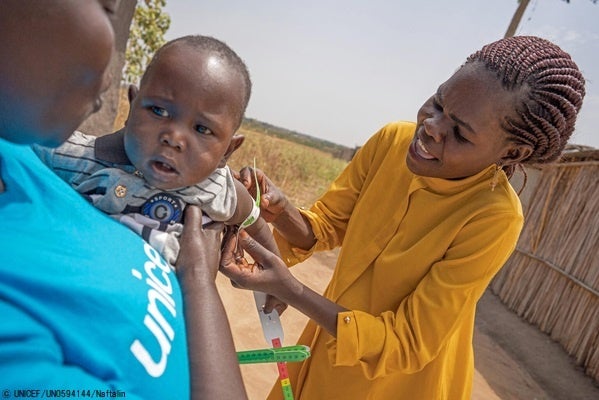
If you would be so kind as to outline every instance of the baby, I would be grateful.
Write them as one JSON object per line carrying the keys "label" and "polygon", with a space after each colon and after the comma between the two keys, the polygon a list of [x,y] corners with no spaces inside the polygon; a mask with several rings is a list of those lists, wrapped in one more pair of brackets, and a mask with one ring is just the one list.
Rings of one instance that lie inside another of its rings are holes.
{"label": "baby", "polygon": [[247,68],[237,54],[223,42],[207,36],[185,36],[169,42],[157,51],[141,79],[139,91],[132,85],[129,90],[130,111],[124,127],[115,133],[96,138],[76,131],[62,146],[55,149],[36,147],[37,155],[61,177],[92,202],[95,206],[119,220],[141,235],[174,266],[179,248],[178,238],[182,230],[182,214],[186,204],[200,205],[205,218],[248,229],[248,233],[271,249],[276,249],[269,227],[259,216],[259,209],[245,187],[234,178],[226,164],[227,159],[242,143],[245,137],[234,134],[240,125],[250,97],[251,83]]}

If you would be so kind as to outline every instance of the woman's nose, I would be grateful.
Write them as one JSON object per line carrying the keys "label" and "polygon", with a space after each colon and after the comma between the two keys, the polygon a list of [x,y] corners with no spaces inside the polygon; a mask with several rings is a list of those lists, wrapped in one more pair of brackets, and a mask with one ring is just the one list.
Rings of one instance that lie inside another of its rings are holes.
{"label": "woman's nose", "polygon": [[426,134],[432,138],[436,142],[442,141],[447,134],[448,126],[443,122],[441,117],[429,117],[423,121],[424,130]]}
{"label": "woman's nose", "polygon": [[107,69],[104,73],[102,79],[102,81],[100,89],[100,93],[102,94],[106,92],[110,87],[113,80],[113,73]]}

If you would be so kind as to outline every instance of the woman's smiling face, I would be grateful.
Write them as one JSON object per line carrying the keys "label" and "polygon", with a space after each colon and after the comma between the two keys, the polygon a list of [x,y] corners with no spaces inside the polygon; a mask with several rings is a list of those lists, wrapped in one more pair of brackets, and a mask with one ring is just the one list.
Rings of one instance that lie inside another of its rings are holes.
{"label": "woman's smiling face", "polygon": [[464,66],[438,88],[437,93],[425,102],[418,112],[416,131],[406,159],[408,168],[417,175],[449,179],[457,179],[471,176],[496,163],[507,165],[512,163],[517,144],[508,140],[508,134],[501,126],[506,117],[516,118],[517,93],[503,88],[493,72],[489,71],[480,63],[472,63]]}

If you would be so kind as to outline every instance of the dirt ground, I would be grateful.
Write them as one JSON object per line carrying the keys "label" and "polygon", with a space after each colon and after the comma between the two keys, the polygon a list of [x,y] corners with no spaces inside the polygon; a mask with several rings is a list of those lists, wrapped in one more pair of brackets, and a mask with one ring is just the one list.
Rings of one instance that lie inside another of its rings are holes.
{"label": "dirt ground", "polygon": [[[495,295],[488,291],[479,302],[474,340],[475,356],[475,370],[473,400],[582,400],[599,399],[599,387],[577,367],[561,347],[538,329],[522,320],[503,305]],[[251,292],[234,289],[226,278],[220,275],[218,279],[219,290],[225,303],[237,350],[246,350],[268,347],[264,338]],[[306,285],[321,293],[329,281],[336,258],[335,252],[316,254],[301,265],[292,269],[293,273]],[[241,366],[250,400],[263,400],[278,377],[276,364],[252,364]],[[294,345],[307,319],[295,309],[288,308],[281,318],[285,334],[283,345]]]}

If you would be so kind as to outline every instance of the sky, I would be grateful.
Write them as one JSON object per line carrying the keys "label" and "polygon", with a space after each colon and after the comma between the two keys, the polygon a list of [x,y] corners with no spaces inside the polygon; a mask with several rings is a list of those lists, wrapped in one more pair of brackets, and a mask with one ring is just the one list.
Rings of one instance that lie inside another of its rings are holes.
{"label": "sky", "polygon": [[[254,90],[245,116],[291,130],[351,147],[360,146],[386,123],[397,120],[415,120],[417,110],[464,61],[469,55],[486,44],[503,37],[518,5],[517,0],[461,0],[443,1],[421,0],[256,0],[252,1],[232,0],[207,1],[187,0],[167,0],[165,11],[171,16],[171,27],[164,37],[168,40],[188,34],[210,35],[225,42],[244,60],[250,71]],[[531,0],[516,34],[541,36],[554,42],[571,55],[585,76],[587,92],[571,142],[599,148],[599,5],[587,0]]]}

